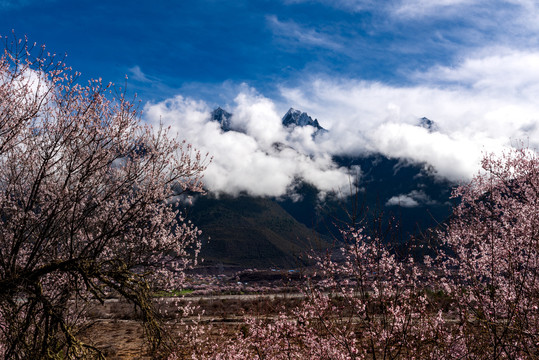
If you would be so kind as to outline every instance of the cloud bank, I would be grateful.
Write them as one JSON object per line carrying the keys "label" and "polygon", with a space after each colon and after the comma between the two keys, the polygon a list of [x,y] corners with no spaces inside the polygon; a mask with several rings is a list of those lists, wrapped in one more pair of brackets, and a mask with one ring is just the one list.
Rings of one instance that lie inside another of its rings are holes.
{"label": "cloud bank", "polygon": [[[207,151],[214,156],[214,161],[206,171],[205,180],[210,190],[230,194],[246,193],[263,196],[281,196],[292,190],[299,179],[304,179],[324,192],[347,189],[350,170],[338,167],[331,159],[336,155],[357,156],[376,152],[392,158],[400,158],[431,165],[439,176],[455,181],[466,181],[479,171],[480,158],[487,152],[499,152],[523,139],[532,147],[539,147],[539,84],[539,53],[505,49],[485,50],[475,57],[468,58],[453,67],[435,67],[410,75],[410,80],[416,85],[398,86],[357,79],[340,79],[311,76],[294,87],[280,86],[280,99],[269,99],[244,86],[235,99],[234,104],[229,110],[233,113],[232,127],[242,132],[223,132],[216,122],[209,121],[211,109],[208,104],[181,96],[145,106],[146,121],[172,126],[180,138],[185,138],[203,151]],[[288,130],[281,125],[281,117],[289,106],[306,111],[330,131],[313,138],[313,128],[307,127]],[[426,200],[416,194],[404,194],[392,201],[413,206]],[[422,116],[433,120],[437,126],[435,132],[417,125]]]}
{"label": "cloud bank", "polygon": [[232,127],[240,131],[223,132],[218,123],[210,120],[211,108],[204,102],[186,98],[180,95],[162,102],[147,104],[144,111],[146,121],[156,125],[170,126],[172,131],[180,138],[187,139],[199,150],[210,153],[214,158],[205,173],[205,184],[213,193],[224,193],[234,195],[245,193],[256,196],[282,196],[293,191],[299,179],[306,181],[317,187],[323,193],[343,190],[349,183],[348,169],[338,167],[332,160],[330,154],[311,151],[315,146],[312,136],[314,129],[300,128],[288,131],[280,124],[282,115],[278,114],[272,101],[248,89],[236,97],[234,106],[231,110],[234,114],[231,120]]}

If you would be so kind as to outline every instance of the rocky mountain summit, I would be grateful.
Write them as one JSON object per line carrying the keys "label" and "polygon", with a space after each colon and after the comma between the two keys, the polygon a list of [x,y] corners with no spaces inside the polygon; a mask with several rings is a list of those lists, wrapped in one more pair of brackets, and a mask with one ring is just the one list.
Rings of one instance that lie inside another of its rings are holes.
{"label": "rocky mountain summit", "polygon": [[439,130],[438,127],[438,126],[435,122],[431,120],[426,117],[422,117],[419,121],[418,126],[422,127],[426,129],[430,132],[434,132]]}
{"label": "rocky mountain summit", "polygon": [[[291,129],[297,126],[303,127],[306,126],[313,126],[316,130],[315,135],[321,132],[328,132],[319,123],[317,119],[314,119],[305,112],[292,108],[291,107],[282,119],[282,125]],[[231,119],[233,115],[220,107],[218,107],[211,112],[210,116],[210,120],[219,123],[222,130],[226,132],[227,131],[234,130],[231,125]]]}
{"label": "rocky mountain summit", "polygon": [[291,107],[282,119],[282,124],[287,127],[302,126],[312,126],[319,130],[326,130],[322,127],[321,127],[317,119],[314,119],[305,112],[302,112]]}
{"label": "rocky mountain summit", "polygon": [[223,131],[227,131],[231,130],[231,120],[232,114],[226,111],[220,107],[219,107],[211,112],[211,120],[219,123]]}

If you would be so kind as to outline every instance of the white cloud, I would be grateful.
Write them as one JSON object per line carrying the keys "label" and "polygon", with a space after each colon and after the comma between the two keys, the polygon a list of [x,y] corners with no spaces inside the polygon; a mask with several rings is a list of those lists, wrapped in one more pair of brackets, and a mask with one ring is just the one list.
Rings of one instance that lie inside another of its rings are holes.
{"label": "white cloud", "polygon": [[[467,29],[462,33],[458,28],[452,35],[452,39],[464,37],[460,40],[474,40],[477,44],[498,43],[514,44],[515,41],[525,43],[532,42],[537,43],[535,33],[539,28],[539,3],[535,0],[495,0],[491,1],[471,0],[389,0],[385,1],[363,0],[282,0],[285,4],[310,3],[318,3],[334,8],[349,12],[369,11],[390,20],[386,25],[395,20],[405,22],[449,20],[455,26],[455,20]],[[435,28],[436,33],[443,32],[449,29],[442,26]]]}
{"label": "white cloud", "polygon": [[[477,172],[480,159],[488,151],[500,152],[504,147],[511,146],[512,141],[520,139],[529,140],[531,146],[539,147],[539,104],[536,100],[539,95],[539,68],[536,64],[539,59],[539,53],[505,50],[501,53],[468,59],[453,68],[434,68],[424,73],[414,75],[415,86],[397,87],[375,82],[313,78],[294,88],[281,88],[284,100],[318,117],[322,125],[331,130],[318,147],[322,150],[334,154],[355,154],[372,151],[380,152],[391,157],[401,157],[432,164],[441,176],[455,180],[467,179]],[[418,119],[424,116],[435,121],[441,131],[431,132],[416,126]]]}
{"label": "white cloud", "polygon": [[340,41],[333,35],[323,33],[313,28],[309,28],[302,26],[291,20],[287,21],[280,21],[276,16],[272,15],[266,17],[268,24],[276,36],[281,38],[296,46],[302,46],[326,48],[333,50],[339,50],[343,47]]}
{"label": "white cloud", "polygon": [[[436,16],[445,17],[464,7],[468,7],[481,2],[478,0],[391,0],[382,2],[371,0],[284,0],[284,4],[311,3],[319,3],[326,6],[353,12],[366,11],[380,11],[388,13],[393,16],[397,17],[410,19],[427,16]],[[525,0],[514,0],[513,3],[519,3],[530,2]]]}
{"label": "white cloud", "polygon": [[422,205],[432,205],[437,203],[430,198],[422,191],[414,190],[410,192],[411,193],[394,196],[387,200],[386,206],[397,206],[410,208],[415,207]]}
{"label": "white cloud", "polygon": [[[292,145],[298,145],[303,148],[313,147],[307,144],[302,145],[300,141],[293,143],[288,140],[289,133],[281,126],[281,117],[276,111],[273,102],[251,90],[238,93],[235,107],[230,110],[235,114],[231,120],[234,128],[242,129],[244,133],[234,131],[224,132],[219,128],[218,123],[209,121],[210,109],[205,103],[178,96],[156,104],[147,104],[144,109],[145,120],[155,125],[161,123],[166,126],[171,126],[173,132],[181,139],[185,138],[200,150],[209,152],[213,157],[213,161],[205,172],[204,179],[206,185],[211,191],[235,195],[244,192],[257,196],[281,196],[290,191],[297,179],[301,178],[315,186],[323,193],[334,191],[345,191],[348,184],[348,169],[338,168],[327,154],[311,154],[298,152]],[[305,142],[314,142],[311,137],[301,139]]]}
{"label": "white cloud", "polygon": [[414,18],[428,16],[433,16],[446,17],[465,7],[476,4],[479,0],[402,0],[393,5],[393,15],[399,17]]}
{"label": "white cloud", "polygon": [[132,76],[134,80],[142,82],[151,82],[151,80],[147,77],[145,73],[143,73],[140,67],[140,66],[137,65],[128,69],[129,72]]}
{"label": "white cloud", "polygon": [[[479,0],[392,0],[384,6],[378,7],[373,11],[380,11],[398,22],[410,23],[421,21],[437,26],[433,29],[443,42],[472,45],[465,51],[476,51],[479,46],[494,45],[519,46],[525,49],[537,48],[538,38],[536,34],[539,29],[539,3],[535,0],[493,0],[488,2]],[[462,51],[463,49],[454,48],[458,51]]]}
{"label": "white cloud", "polygon": [[[20,66],[16,71],[12,66],[5,72],[0,72],[0,87],[5,84],[10,84],[9,86],[11,94],[20,106],[13,107],[11,110],[24,112],[27,107],[37,103],[44,102],[51,97],[51,84],[45,73],[30,68]],[[38,114],[38,120],[36,122],[43,120]]]}
{"label": "white cloud", "polygon": [[233,112],[232,123],[232,127],[240,129],[251,136],[264,147],[269,147],[276,142],[282,142],[286,135],[281,124],[281,118],[277,113],[274,105],[272,101],[251,91],[239,93],[235,100],[236,106]]}
{"label": "white cloud", "polygon": [[456,66],[451,67],[437,66],[424,73],[416,74],[417,79],[427,83],[447,83],[447,85],[454,85],[458,88],[463,87],[469,87],[484,93],[491,93],[495,96],[499,96],[503,93],[519,94],[525,97],[524,101],[529,102],[539,94],[539,53],[520,50],[515,50],[504,48],[489,48],[478,51],[479,55],[464,60]]}
{"label": "white cloud", "polygon": [[395,196],[390,198],[386,203],[386,206],[398,206],[408,208],[415,207],[419,206],[419,203],[414,199],[406,195],[398,195],[400,196]]}
{"label": "white cloud", "polygon": [[[432,165],[439,176],[456,181],[467,180],[479,171],[480,161],[485,152],[500,152],[520,139],[527,141],[533,147],[539,147],[539,104],[536,100],[539,96],[539,53],[501,49],[489,49],[452,67],[435,67],[410,78],[417,85],[393,86],[377,82],[347,79],[332,79],[311,77],[295,87],[282,87],[279,102],[265,97],[246,87],[241,87],[232,107],[227,109],[233,113],[232,126],[245,132],[222,132],[217,123],[208,121],[211,109],[205,103],[178,96],[160,103],[145,105],[145,118],[155,124],[161,119],[165,125],[172,125],[178,134],[214,156],[214,161],[206,172],[206,184],[214,191],[235,194],[245,191],[254,195],[280,196],[289,191],[299,177],[307,180],[324,192],[348,188],[348,170],[337,167],[331,160],[333,155],[354,155],[377,152],[393,158],[401,158]],[[287,106],[294,106],[317,118],[329,132],[313,137],[313,129],[297,127],[289,132],[281,126],[281,118]],[[428,202],[417,194],[403,194],[390,201],[410,205]],[[435,121],[438,131],[430,131],[416,125],[423,116]]]}

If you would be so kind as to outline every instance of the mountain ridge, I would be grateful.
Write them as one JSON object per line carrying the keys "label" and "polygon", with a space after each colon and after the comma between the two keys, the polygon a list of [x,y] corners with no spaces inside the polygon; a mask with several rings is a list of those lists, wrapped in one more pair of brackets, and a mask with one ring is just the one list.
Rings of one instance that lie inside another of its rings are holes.
{"label": "mountain ridge", "polygon": [[317,119],[314,119],[305,112],[300,111],[295,109],[291,107],[283,117],[281,121],[284,126],[288,127],[301,126],[301,127],[306,126],[311,126],[319,130],[328,131],[322,127],[319,123]]}
{"label": "mountain ridge", "polygon": [[[277,198],[249,196],[245,194],[235,197],[223,195],[198,198],[190,210],[190,219],[203,231],[204,243],[201,254],[206,260],[206,265],[223,265],[242,268],[295,267],[302,265],[302,255],[314,247],[320,249],[336,246],[334,240],[340,237],[339,231],[349,225],[356,225],[362,221],[364,225],[378,221],[395,225],[396,237],[401,243],[413,236],[418,236],[428,228],[443,222],[451,213],[452,201],[450,197],[453,184],[447,180],[440,179],[427,164],[415,163],[405,159],[389,158],[376,152],[357,156],[334,156],[333,160],[338,166],[347,168],[360,167],[358,178],[350,179],[357,187],[357,194],[338,197],[326,196],[325,200],[321,200],[319,190],[300,178],[294,188],[294,195]],[[319,131],[326,131],[318,121],[304,112],[291,108],[282,119],[283,126],[292,129],[297,126],[311,126]],[[235,131],[231,126],[232,114],[219,107],[212,112],[211,120],[219,123],[223,131]],[[417,126],[425,128],[430,132],[438,130],[437,123],[425,117],[418,120]],[[281,150],[277,143],[275,150]],[[377,230],[372,229],[374,237]]]}

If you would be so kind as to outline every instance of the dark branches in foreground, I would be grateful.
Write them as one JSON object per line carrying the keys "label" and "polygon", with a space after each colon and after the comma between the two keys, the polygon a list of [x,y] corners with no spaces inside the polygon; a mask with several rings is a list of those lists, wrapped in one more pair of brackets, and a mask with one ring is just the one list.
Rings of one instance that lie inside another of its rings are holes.
{"label": "dark branches in foreground", "polygon": [[81,341],[77,335],[85,324],[84,308],[91,301],[100,301],[112,294],[122,296],[140,309],[150,346],[157,349],[162,339],[161,328],[150,301],[153,288],[175,288],[182,282],[184,270],[195,262],[199,247],[198,229],[184,219],[175,206],[176,197],[181,191],[202,192],[201,174],[208,162],[188,144],[176,142],[165,129],[153,129],[142,124],[137,110],[126,99],[99,80],[92,80],[85,87],[77,83],[78,75],[45,49],[13,36],[5,39],[5,49],[0,59],[0,233],[0,354],[6,359],[53,359],[104,358],[100,351]]}

